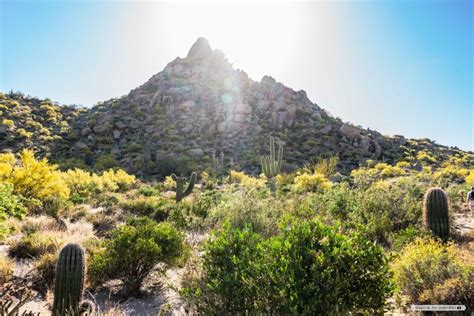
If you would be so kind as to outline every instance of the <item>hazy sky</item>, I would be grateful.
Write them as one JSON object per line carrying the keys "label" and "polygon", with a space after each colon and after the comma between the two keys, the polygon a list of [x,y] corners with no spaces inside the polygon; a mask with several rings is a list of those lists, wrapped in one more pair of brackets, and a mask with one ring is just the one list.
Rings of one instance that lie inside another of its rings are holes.
{"label": "hazy sky", "polygon": [[206,37],[213,48],[220,48],[236,68],[246,71],[253,80],[260,80],[263,75],[270,75],[295,90],[304,89],[312,101],[344,120],[388,134],[400,134],[410,137],[428,137],[442,144],[474,150],[473,59],[473,1],[437,0],[338,1],[257,3],[250,1],[239,4],[223,2],[203,3],[132,1],[0,1],[1,38],[0,43],[0,91],[16,90],[43,98],[48,97],[61,103],[91,105],[107,99],[124,95],[160,71],[177,56],[184,57],[198,36]]}

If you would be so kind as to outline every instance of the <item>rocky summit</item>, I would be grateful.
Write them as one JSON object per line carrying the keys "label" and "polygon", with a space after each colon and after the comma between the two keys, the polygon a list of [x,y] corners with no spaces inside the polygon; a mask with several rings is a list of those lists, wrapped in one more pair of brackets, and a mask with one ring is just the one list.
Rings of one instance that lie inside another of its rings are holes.
{"label": "rocky summit", "polygon": [[[49,142],[47,149],[55,160],[79,159],[91,167],[99,161],[119,164],[128,171],[144,176],[201,170],[210,166],[214,156],[223,156],[227,167],[259,173],[259,155],[266,153],[269,136],[273,136],[278,144],[284,145],[284,171],[292,170],[322,156],[339,155],[341,171],[349,171],[368,159],[381,160],[392,162],[411,155],[416,155],[416,151],[426,148],[442,156],[459,150],[438,145],[428,140],[419,141],[408,140],[401,136],[387,137],[375,131],[358,127],[335,118],[309,99],[303,90],[295,91],[269,76],[264,76],[259,82],[251,80],[244,71],[234,69],[220,50],[213,50],[205,38],[199,38],[192,46],[185,58],[177,58],[139,87],[130,91],[128,95],[98,104],[91,108],[74,111],[72,118],[68,118],[67,125],[55,142]],[[46,148],[41,141],[17,142],[8,133],[12,131],[12,127],[4,127],[0,134],[2,149],[22,146]],[[15,94],[1,96],[15,99]]]}

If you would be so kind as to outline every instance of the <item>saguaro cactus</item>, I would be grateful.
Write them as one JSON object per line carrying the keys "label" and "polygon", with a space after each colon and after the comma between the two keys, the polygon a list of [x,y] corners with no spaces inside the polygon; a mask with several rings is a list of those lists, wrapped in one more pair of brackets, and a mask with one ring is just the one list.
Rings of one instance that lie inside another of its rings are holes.
{"label": "saguaro cactus", "polygon": [[448,198],[446,192],[440,188],[430,188],[425,194],[424,198],[423,215],[423,224],[426,228],[431,230],[433,234],[437,236],[443,240],[447,240],[449,233]]}
{"label": "saguaro cactus", "polygon": [[261,162],[262,170],[268,180],[268,185],[273,195],[275,195],[276,190],[275,181],[275,177],[280,173],[282,164],[283,150],[283,146],[279,145],[278,156],[275,155],[275,145],[274,138],[270,137],[270,156],[261,156],[260,158]]}
{"label": "saguaro cactus", "polygon": [[79,244],[68,244],[63,247],[60,253],[56,268],[56,276],[54,292],[53,314],[54,316],[71,315],[79,314],[80,304],[83,298],[86,262],[84,250]]}
{"label": "saguaro cactus", "polygon": [[224,160],[224,154],[222,151],[219,156],[220,157],[217,157],[215,152],[213,152],[212,159],[212,175],[216,177],[218,177],[222,175],[223,174]]}
{"label": "saguaro cactus", "polygon": [[194,171],[191,175],[189,182],[186,189],[184,191],[184,185],[187,179],[187,178],[182,176],[180,177],[176,176],[175,174],[171,175],[172,179],[176,182],[176,202],[180,202],[183,198],[189,195],[192,191],[194,187],[197,177],[197,175]]}

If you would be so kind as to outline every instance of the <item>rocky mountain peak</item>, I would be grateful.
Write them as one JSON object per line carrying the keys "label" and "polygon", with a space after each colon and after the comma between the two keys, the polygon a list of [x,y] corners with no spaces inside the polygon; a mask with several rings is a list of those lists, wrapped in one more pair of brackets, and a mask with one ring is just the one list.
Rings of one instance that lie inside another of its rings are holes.
{"label": "rocky mountain peak", "polygon": [[180,161],[192,170],[204,170],[210,163],[214,154],[225,154],[229,168],[238,168],[255,173],[259,172],[259,155],[266,152],[269,136],[275,137],[276,141],[285,146],[285,170],[293,170],[319,156],[339,155],[342,170],[348,171],[367,159],[396,160],[402,153],[398,140],[386,137],[379,133],[348,124],[330,116],[321,108],[310,100],[303,90],[295,91],[272,77],[265,76],[259,81],[252,80],[244,71],[235,69],[222,52],[211,48],[206,38],[198,38],[189,51],[186,58],[176,58],[144,84],[132,90],[128,95],[107,101],[81,113],[70,123],[71,132],[62,136],[62,142],[57,147],[58,156],[83,160],[89,164],[94,164],[98,157],[111,157],[119,162],[127,171],[144,175],[168,174],[179,170],[165,170],[171,161]]}
{"label": "rocky mountain peak", "polygon": [[196,41],[191,47],[187,55],[187,59],[190,60],[199,60],[206,59],[212,56],[213,52],[211,48],[207,39],[203,37],[199,37]]}

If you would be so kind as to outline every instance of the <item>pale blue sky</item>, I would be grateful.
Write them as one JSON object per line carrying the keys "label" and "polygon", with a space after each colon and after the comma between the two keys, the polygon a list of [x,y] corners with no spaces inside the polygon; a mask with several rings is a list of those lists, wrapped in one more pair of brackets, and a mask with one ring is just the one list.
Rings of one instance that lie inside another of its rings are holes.
{"label": "pale blue sky", "polygon": [[295,90],[305,90],[312,101],[343,119],[390,135],[397,134],[419,138],[428,137],[442,144],[474,150],[473,67],[473,1],[439,0],[387,1],[340,1],[257,3],[247,1],[241,4],[216,2],[204,3],[133,1],[14,1],[0,0],[1,37],[0,42],[0,90],[5,91],[12,89],[43,98],[48,97],[61,103],[91,105],[97,102],[126,94],[161,70],[177,56],[183,57],[198,36],[207,37],[212,47],[221,49],[237,69],[244,69],[253,80],[260,80],[263,75],[270,75]]}

